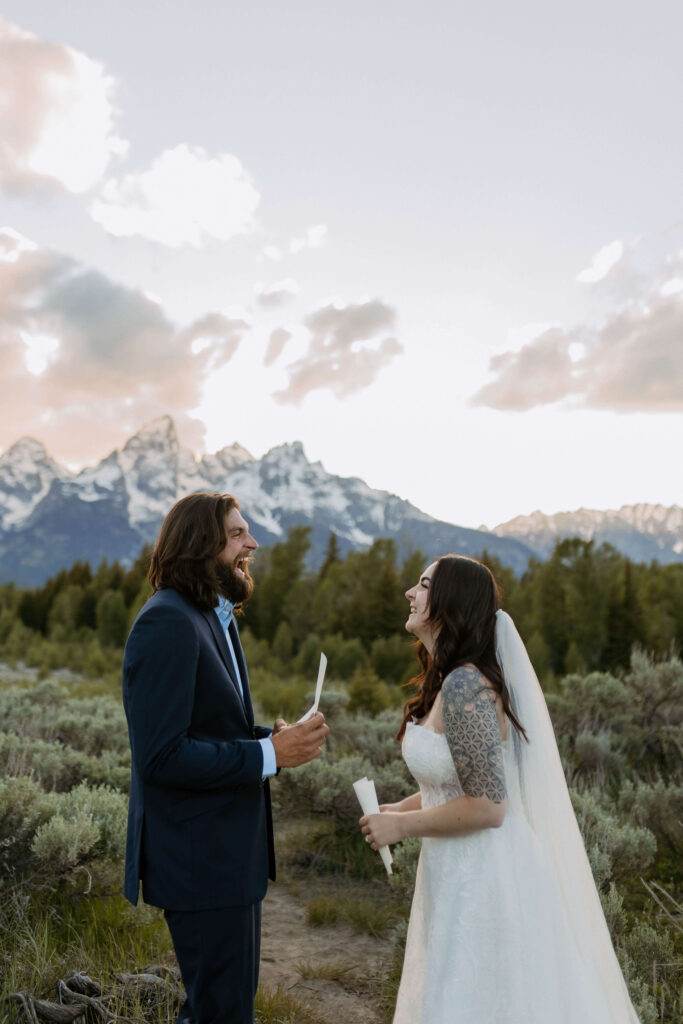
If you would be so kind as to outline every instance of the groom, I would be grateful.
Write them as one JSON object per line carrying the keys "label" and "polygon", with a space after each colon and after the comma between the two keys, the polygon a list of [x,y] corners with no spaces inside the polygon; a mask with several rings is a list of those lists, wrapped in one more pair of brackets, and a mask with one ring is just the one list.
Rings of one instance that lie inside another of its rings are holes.
{"label": "groom", "polygon": [[259,962],[261,901],[275,872],[269,778],[281,767],[298,766],[320,756],[328,729],[320,712],[304,723],[289,726],[280,718],[272,730],[254,724],[246,666],[233,614],[254,591],[248,565],[257,546],[234,496],[201,492],[181,499],[165,517],[152,557],[149,578],[154,592],[137,617],[127,641],[123,667],[123,697],[133,754],[126,857],[125,896],[136,905],[140,879],[145,902],[164,909],[188,998],[177,1020],[201,1024],[253,1024]]}

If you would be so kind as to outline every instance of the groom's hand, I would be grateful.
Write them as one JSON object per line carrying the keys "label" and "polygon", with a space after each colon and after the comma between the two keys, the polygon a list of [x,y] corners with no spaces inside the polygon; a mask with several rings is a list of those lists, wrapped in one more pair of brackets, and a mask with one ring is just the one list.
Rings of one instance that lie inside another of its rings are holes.
{"label": "groom's hand", "polygon": [[311,761],[320,756],[329,729],[321,712],[317,712],[306,721],[290,725],[285,725],[272,735],[271,739],[275,750],[277,767],[295,767]]}

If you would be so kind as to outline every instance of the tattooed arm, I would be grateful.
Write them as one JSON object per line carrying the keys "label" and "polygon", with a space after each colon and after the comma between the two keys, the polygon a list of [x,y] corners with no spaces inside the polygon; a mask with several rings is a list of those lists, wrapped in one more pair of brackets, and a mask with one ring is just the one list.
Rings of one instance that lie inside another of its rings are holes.
{"label": "tattooed arm", "polygon": [[494,694],[479,671],[473,667],[460,667],[449,674],[442,687],[444,730],[455,766],[465,795],[433,808],[410,810],[399,813],[384,813],[361,819],[362,831],[370,835],[373,848],[399,841],[410,836],[434,837],[462,835],[502,825],[507,806],[501,738]]}
{"label": "tattooed arm", "polygon": [[496,709],[495,694],[488,685],[484,676],[474,666],[462,666],[450,673],[444,681],[442,688],[444,730],[461,785],[466,795],[476,798],[482,797],[499,806],[506,798],[506,794],[500,728]]}

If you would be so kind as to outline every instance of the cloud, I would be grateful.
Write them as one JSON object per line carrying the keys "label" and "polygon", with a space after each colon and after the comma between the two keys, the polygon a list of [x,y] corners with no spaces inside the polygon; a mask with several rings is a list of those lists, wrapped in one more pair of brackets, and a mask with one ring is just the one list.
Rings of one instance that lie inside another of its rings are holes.
{"label": "cloud", "polygon": [[322,247],[328,231],[326,224],[319,224],[309,227],[302,235],[291,238],[284,251],[280,245],[270,244],[263,248],[262,255],[274,262],[280,262],[286,254],[295,255],[308,248],[316,249]]}
{"label": "cloud", "polygon": [[75,193],[87,191],[102,178],[112,157],[124,155],[128,145],[116,132],[117,110],[114,103],[116,81],[105,72],[104,66],[71,47],[47,42],[0,17],[0,185],[9,193],[15,194],[66,189]]}
{"label": "cloud", "polygon": [[208,239],[227,240],[250,231],[253,225],[253,215],[261,198],[238,157],[225,153],[211,158],[203,148],[180,144],[174,148],[163,151],[145,171],[108,180],[103,187],[100,197],[92,202],[89,214],[109,233],[118,237],[138,236],[172,247],[187,245],[199,247]]}
{"label": "cloud", "polygon": [[303,236],[292,238],[289,244],[289,253],[295,254],[306,248],[319,248],[323,243],[327,233],[327,224],[319,224],[308,228]]}
{"label": "cloud", "polygon": [[504,353],[493,358],[489,367],[497,377],[474,396],[473,403],[498,409],[520,411],[568,398],[576,406],[620,412],[670,412],[683,410],[683,297],[680,292],[664,293],[660,289],[652,293],[647,303],[633,303],[609,317],[598,329],[582,328],[569,332],[557,327],[547,331],[515,352]]}
{"label": "cloud", "polygon": [[277,309],[289,302],[299,291],[299,285],[293,278],[288,278],[281,281],[276,282],[268,286],[259,285],[255,286],[257,304],[264,310]]}
{"label": "cloud", "polygon": [[288,366],[289,382],[286,388],[273,394],[279,403],[299,404],[310,391],[328,388],[339,398],[343,398],[370,385],[381,371],[403,348],[393,336],[387,336],[378,341],[377,336],[394,329],[395,311],[378,299],[345,306],[328,305],[312,313],[305,321],[310,337],[308,349],[304,356]]}
{"label": "cloud", "polygon": [[289,340],[293,337],[292,333],[283,328],[277,328],[271,332],[268,346],[264,360],[264,366],[269,367],[279,358]]}
{"label": "cloud", "polygon": [[180,329],[169,320],[159,304],[138,290],[128,288],[62,254],[42,249],[14,232],[4,228],[0,232],[0,404],[0,443],[9,443],[21,434],[44,434],[49,429],[50,442],[62,457],[80,459],[101,453],[102,447],[119,439],[122,429],[136,429],[139,423],[169,411],[177,415],[197,406],[206,377],[232,357],[250,325],[245,322],[214,311]]}
{"label": "cloud", "polygon": [[624,256],[624,243],[618,239],[603,247],[593,255],[591,265],[580,272],[575,280],[580,283],[597,283],[605,278]]}
{"label": "cloud", "polygon": [[582,367],[587,405],[594,408],[611,409],[623,412],[640,411],[662,412],[683,411],[683,300],[680,294],[654,296],[647,308],[629,309],[618,315],[602,329],[594,345],[589,348]]}
{"label": "cloud", "polygon": [[265,246],[262,252],[264,256],[273,261],[278,262],[282,259],[283,255],[281,248],[273,244]]}
{"label": "cloud", "polygon": [[563,398],[568,392],[571,381],[572,363],[568,350],[569,342],[563,330],[559,328],[550,328],[516,352],[509,352],[494,356],[490,363],[490,369],[498,378],[484,387],[473,398],[474,405],[483,405],[502,410],[523,411],[538,405],[548,404]]}

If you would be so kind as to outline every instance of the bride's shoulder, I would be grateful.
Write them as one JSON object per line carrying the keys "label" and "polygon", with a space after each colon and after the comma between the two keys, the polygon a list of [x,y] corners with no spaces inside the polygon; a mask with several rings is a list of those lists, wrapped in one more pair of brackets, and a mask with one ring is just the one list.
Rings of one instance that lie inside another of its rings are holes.
{"label": "bride's shoulder", "polygon": [[476,665],[470,663],[466,663],[451,670],[445,678],[443,684],[443,689],[448,685],[452,687],[483,686],[489,688],[491,685],[489,681]]}
{"label": "bride's shoulder", "polygon": [[448,701],[457,700],[471,700],[480,695],[495,700],[496,694],[486,676],[474,665],[469,663],[455,668],[445,678],[441,690],[444,700]]}

